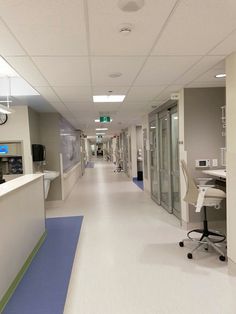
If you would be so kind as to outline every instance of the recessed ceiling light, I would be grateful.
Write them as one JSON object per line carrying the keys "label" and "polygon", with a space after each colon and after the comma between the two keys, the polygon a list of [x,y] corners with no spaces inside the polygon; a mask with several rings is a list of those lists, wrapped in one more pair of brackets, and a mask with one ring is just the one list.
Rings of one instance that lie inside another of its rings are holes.
{"label": "recessed ceiling light", "polygon": [[219,74],[215,75],[216,78],[225,78],[226,76],[226,74],[224,73]]}
{"label": "recessed ceiling light", "polygon": [[112,102],[110,103],[115,102],[123,102],[123,101],[125,97],[125,95],[96,95],[98,96],[93,96],[93,102]]}
{"label": "recessed ceiling light", "polygon": [[107,128],[96,128],[96,131],[107,131],[109,129]]}
{"label": "recessed ceiling light", "polygon": [[96,133],[96,135],[105,135],[105,133]]}
{"label": "recessed ceiling light", "polygon": [[117,78],[123,75],[122,74],[121,72],[112,72],[114,73],[110,73],[109,76],[111,78]]}
{"label": "recessed ceiling light", "polygon": [[119,0],[118,3],[119,8],[123,11],[128,12],[135,12],[141,9],[144,5],[144,0]]}

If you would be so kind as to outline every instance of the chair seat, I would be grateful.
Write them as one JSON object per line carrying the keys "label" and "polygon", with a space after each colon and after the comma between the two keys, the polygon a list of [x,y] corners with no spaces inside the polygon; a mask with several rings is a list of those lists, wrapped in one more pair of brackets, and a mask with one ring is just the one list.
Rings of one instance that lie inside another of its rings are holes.
{"label": "chair seat", "polygon": [[223,191],[219,189],[213,188],[208,188],[205,194],[205,197],[208,198],[219,198],[223,199],[226,198],[226,193]]}

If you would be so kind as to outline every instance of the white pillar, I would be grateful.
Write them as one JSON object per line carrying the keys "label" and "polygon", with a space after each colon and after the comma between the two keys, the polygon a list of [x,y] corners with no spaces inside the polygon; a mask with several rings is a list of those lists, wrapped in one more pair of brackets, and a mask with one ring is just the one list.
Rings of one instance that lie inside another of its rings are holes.
{"label": "white pillar", "polygon": [[235,194],[236,188],[236,53],[232,53],[226,60],[226,76],[227,74],[226,83],[226,135],[227,159],[226,163],[227,167],[227,231],[228,245],[227,243],[228,251],[228,256],[230,260],[236,263],[236,192]]}

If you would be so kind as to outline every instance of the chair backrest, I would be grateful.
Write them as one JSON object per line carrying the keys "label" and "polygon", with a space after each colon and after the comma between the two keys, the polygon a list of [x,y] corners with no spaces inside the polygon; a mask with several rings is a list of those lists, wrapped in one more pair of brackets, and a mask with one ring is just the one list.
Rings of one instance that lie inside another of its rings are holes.
{"label": "chair backrest", "polygon": [[198,203],[197,202],[199,192],[195,181],[189,173],[185,162],[184,160],[181,160],[181,165],[185,180],[186,184],[186,193],[184,199],[187,203],[194,204]]}

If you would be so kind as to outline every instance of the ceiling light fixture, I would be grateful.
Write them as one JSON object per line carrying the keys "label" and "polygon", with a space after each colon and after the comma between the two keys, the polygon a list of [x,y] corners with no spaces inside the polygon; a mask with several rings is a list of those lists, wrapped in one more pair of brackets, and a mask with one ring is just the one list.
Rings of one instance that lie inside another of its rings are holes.
{"label": "ceiling light fixture", "polygon": [[119,8],[123,11],[128,12],[135,12],[141,9],[144,5],[144,0],[119,0],[118,3]]}
{"label": "ceiling light fixture", "polygon": [[95,95],[97,96],[93,96],[93,102],[104,102],[102,103],[109,102],[123,102],[125,98],[125,95]]}
{"label": "ceiling light fixture", "polygon": [[96,128],[96,131],[107,131],[109,129],[107,128]]}
{"label": "ceiling light fixture", "polygon": [[96,135],[105,135],[107,133],[96,133]]}
{"label": "ceiling light fixture", "polygon": [[224,73],[219,74],[215,75],[216,78],[225,78],[226,76],[226,74]]}

